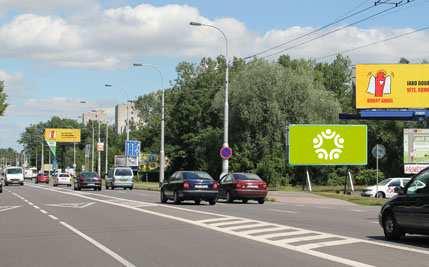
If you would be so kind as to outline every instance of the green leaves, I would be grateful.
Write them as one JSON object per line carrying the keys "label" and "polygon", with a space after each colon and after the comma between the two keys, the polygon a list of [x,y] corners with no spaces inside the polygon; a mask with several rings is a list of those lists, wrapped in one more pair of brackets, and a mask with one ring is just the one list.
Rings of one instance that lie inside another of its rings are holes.
{"label": "green leaves", "polygon": [[7,97],[4,91],[4,81],[0,81],[0,116],[2,116],[3,115],[6,108],[7,108],[7,104],[6,101]]}

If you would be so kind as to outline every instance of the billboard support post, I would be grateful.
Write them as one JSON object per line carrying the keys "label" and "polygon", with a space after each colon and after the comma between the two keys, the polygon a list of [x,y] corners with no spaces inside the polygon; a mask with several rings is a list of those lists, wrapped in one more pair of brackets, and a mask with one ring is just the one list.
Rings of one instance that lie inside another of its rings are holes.
{"label": "billboard support post", "polygon": [[379,152],[377,148],[376,153],[376,190],[378,194],[378,190],[379,176],[379,154],[378,154]]}
{"label": "billboard support post", "polygon": [[306,176],[307,190],[308,188],[309,192],[312,192],[312,188],[311,183],[310,176],[308,168],[306,168]]}
{"label": "billboard support post", "polygon": [[353,180],[352,175],[349,169],[348,172],[348,176],[350,184],[351,190],[353,192],[355,191],[354,188]]}

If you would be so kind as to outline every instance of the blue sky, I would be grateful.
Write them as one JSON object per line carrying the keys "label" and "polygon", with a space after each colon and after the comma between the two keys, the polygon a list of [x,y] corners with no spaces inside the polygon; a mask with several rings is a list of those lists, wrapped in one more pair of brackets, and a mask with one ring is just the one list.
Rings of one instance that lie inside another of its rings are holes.
{"label": "blue sky", "polygon": [[[126,100],[123,90],[132,98],[160,88],[160,82],[156,72],[149,68],[132,69],[131,62],[141,62],[159,65],[167,81],[175,79],[175,66],[182,60],[196,62],[203,56],[214,56],[223,52],[220,36],[209,29],[191,27],[186,24],[190,20],[198,20],[216,25],[224,29],[231,41],[231,51],[232,55],[245,56],[272,46],[323,25],[359,6],[366,7],[374,1],[350,0],[253,1],[235,0],[199,1],[195,0],[179,1],[93,0],[62,0],[30,1],[10,0],[0,4],[0,40],[6,40],[6,44],[0,44],[0,79],[6,80],[10,106],[5,117],[0,118],[0,147],[19,147],[16,142],[17,137],[26,125],[47,119],[54,115],[75,118],[84,111],[95,108],[107,109],[112,117],[113,105]],[[427,15],[429,8],[429,0],[417,0],[408,6],[351,28],[291,52],[294,57],[317,57],[381,39],[424,26],[428,26]],[[395,62],[402,56],[417,60],[428,58],[429,52],[426,48],[429,36],[426,32],[378,47],[374,47],[350,55],[354,62]],[[114,88],[104,88],[105,83],[113,84]],[[88,105],[79,104],[80,99],[88,101]],[[377,10],[389,7],[385,5]]]}

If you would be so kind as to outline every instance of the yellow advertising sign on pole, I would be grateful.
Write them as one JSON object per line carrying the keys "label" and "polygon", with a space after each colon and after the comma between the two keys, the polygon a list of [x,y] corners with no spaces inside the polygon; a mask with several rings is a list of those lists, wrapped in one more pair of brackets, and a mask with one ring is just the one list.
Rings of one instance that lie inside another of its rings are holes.
{"label": "yellow advertising sign on pole", "polygon": [[429,64],[362,64],[356,66],[356,109],[370,109],[377,108],[382,109],[415,108],[419,109],[424,108],[429,108]]}
{"label": "yellow advertising sign on pole", "polygon": [[79,129],[56,128],[47,128],[46,130],[45,128],[44,136],[46,141],[54,141],[60,143],[79,143],[81,140],[81,130]]}

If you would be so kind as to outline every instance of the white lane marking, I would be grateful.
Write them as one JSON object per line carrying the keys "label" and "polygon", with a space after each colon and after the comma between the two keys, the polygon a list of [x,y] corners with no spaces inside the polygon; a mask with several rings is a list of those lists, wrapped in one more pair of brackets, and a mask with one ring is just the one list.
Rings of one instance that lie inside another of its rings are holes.
{"label": "white lane marking", "polygon": [[35,205],[31,202],[28,202],[29,205]]}
{"label": "white lane marking", "polygon": [[354,212],[360,212],[358,213],[364,212],[366,211],[355,209],[350,210]]}
{"label": "white lane marking", "polygon": [[51,219],[56,220],[58,220],[58,218],[53,215],[48,215]]}
{"label": "white lane marking", "polygon": [[287,210],[273,209],[268,209],[268,210],[276,212],[283,213],[295,214],[298,212],[294,211]]}
{"label": "white lane marking", "polygon": [[313,243],[299,246],[302,247],[300,248],[312,250],[313,249],[324,247],[334,246],[351,244],[360,242],[359,240],[351,239],[346,239],[342,240],[330,241],[325,242]]}
{"label": "white lane marking", "polygon": [[[266,223],[256,222],[257,223],[243,225],[235,226],[223,227],[221,228],[225,228],[229,230],[241,230],[250,229],[258,227],[260,229],[258,230],[267,229],[268,227],[272,227],[269,229],[273,229],[271,228],[275,226],[270,223]],[[257,229],[252,229],[255,230]],[[213,226],[212,224],[211,226]]]}
{"label": "white lane marking", "polygon": [[[239,223],[241,224],[248,223],[254,223],[257,221],[251,220],[242,220],[238,221],[234,221],[222,222],[209,224],[212,226],[221,227],[228,227],[228,225],[232,225],[230,226],[232,227]],[[240,225],[239,228],[244,226],[245,225]]]}
{"label": "white lane marking", "polygon": [[[250,230],[244,231],[240,231],[241,234],[248,235],[258,235],[258,236],[265,232],[271,232],[275,231],[277,232],[281,231],[286,230],[295,230],[294,228],[290,227],[284,227],[274,226],[274,227],[259,229]],[[277,234],[279,233],[275,233]]]}
{"label": "white lane marking", "polygon": [[68,203],[50,204],[45,204],[45,206],[59,207],[68,208],[78,208],[80,209],[91,206],[91,205],[95,204],[95,202],[91,202],[87,203],[85,202],[83,203]]}
{"label": "white lane marking", "polygon": [[44,213],[42,214],[47,214],[47,211],[46,211],[42,209],[40,209],[40,212]]}
{"label": "white lane marking", "polygon": [[34,208],[39,209],[41,208],[35,205],[33,205]]}
{"label": "white lane marking", "polygon": [[286,232],[280,233],[270,234],[262,235],[258,235],[259,238],[267,239],[272,238],[279,237],[287,237],[299,235],[306,234],[314,234],[314,232],[312,231],[298,229],[298,230]]}
{"label": "white lane marking", "polygon": [[22,206],[0,206],[0,212],[2,212],[14,209],[21,207]]}
{"label": "white lane marking", "polygon": [[236,220],[237,219],[233,219],[228,217],[220,217],[218,218],[214,218],[202,220],[199,222],[204,223],[209,223],[207,224],[214,223],[224,221]]}
{"label": "white lane marking", "polygon": [[276,240],[279,242],[292,243],[304,241],[309,241],[321,239],[325,239],[335,237],[334,235],[326,234],[322,234],[320,235],[308,236],[302,237],[290,238],[286,240]]}
{"label": "white lane marking", "polygon": [[374,267],[374,266],[366,264],[356,261],[320,252],[316,251],[308,250],[301,249],[299,246],[295,246],[287,244],[276,242],[254,236],[244,235],[240,233],[234,231],[205,224],[195,220],[191,220],[162,213],[135,207],[124,205],[120,203],[111,202],[111,201],[102,200],[79,194],[75,193],[55,190],[53,189],[43,188],[43,189],[59,193],[67,194],[93,200],[112,205],[126,208],[140,212],[157,216],[198,226],[216,231],[225,233],[243,238],[245,238],[267,244],[306,254],[323,259],[338,263],[341,263],[349,266],[358,267]]}
{"label": "white lane marking", "polygon": [[135,267],[135,265],[130,262],[119,255],[113,251],[97,241],[82,232],[70,225],[62,221],[59,223],[79,236],[86,240],[105,253],[113,258],[124,266],[131,267]]}

